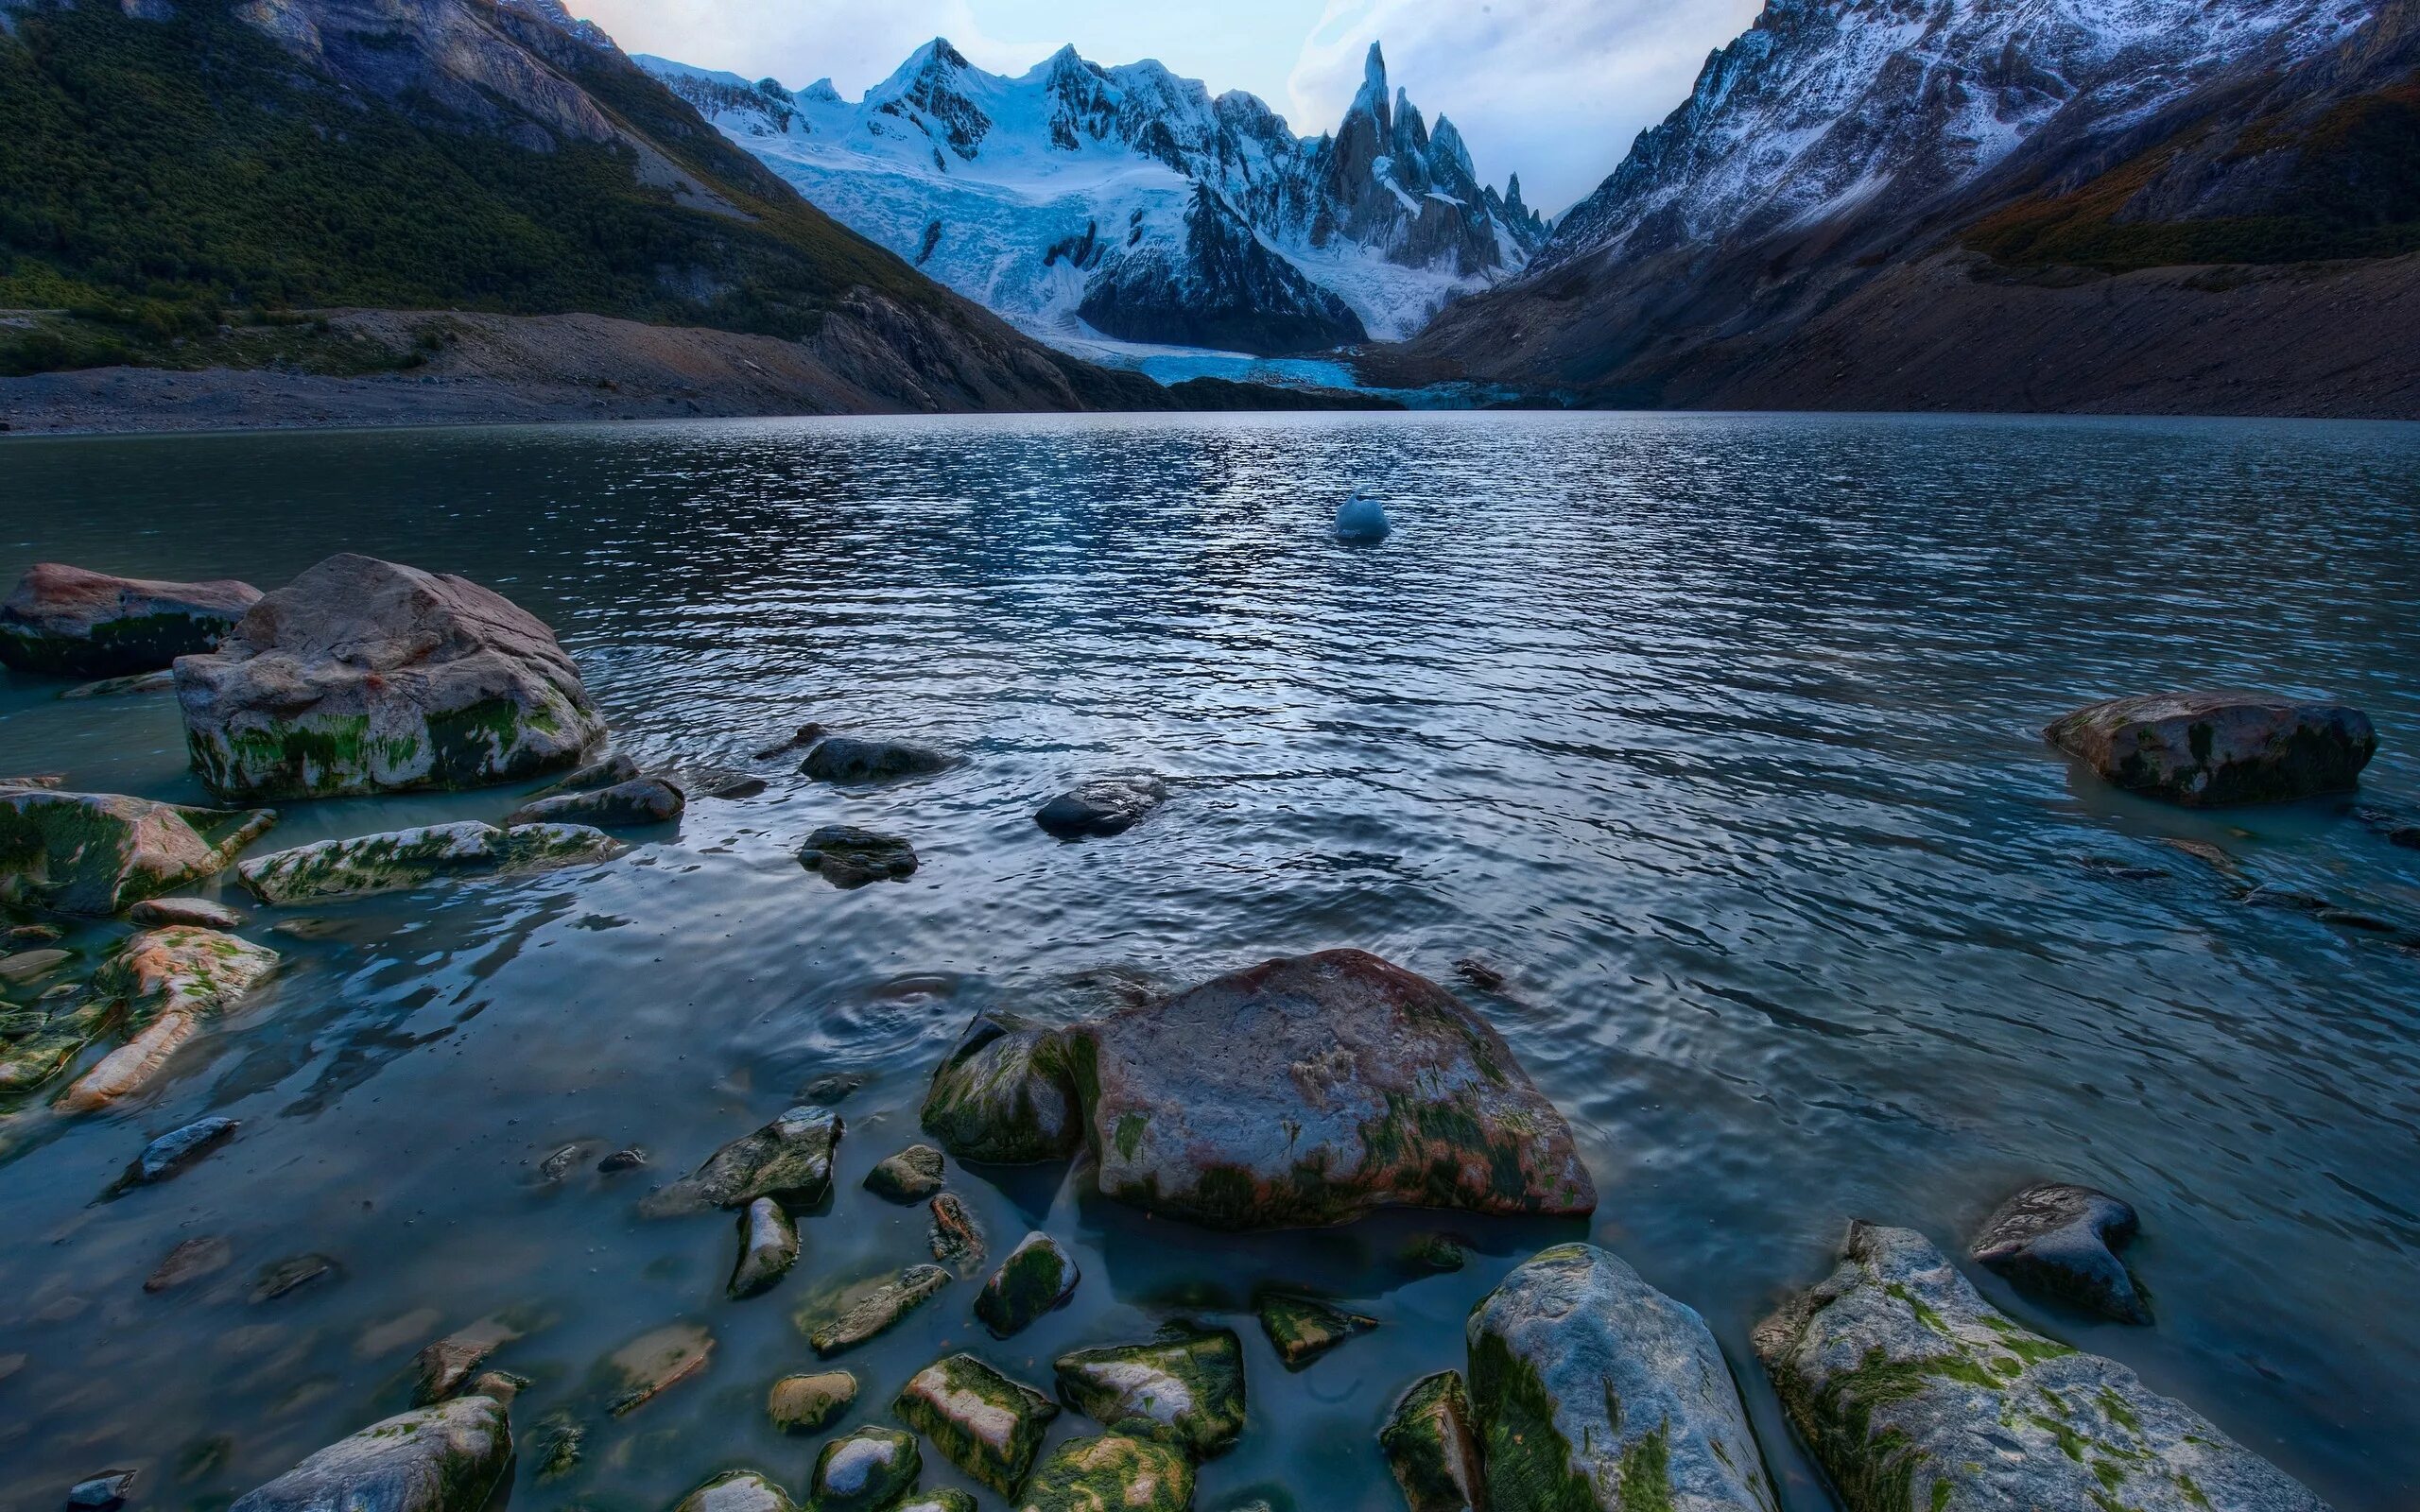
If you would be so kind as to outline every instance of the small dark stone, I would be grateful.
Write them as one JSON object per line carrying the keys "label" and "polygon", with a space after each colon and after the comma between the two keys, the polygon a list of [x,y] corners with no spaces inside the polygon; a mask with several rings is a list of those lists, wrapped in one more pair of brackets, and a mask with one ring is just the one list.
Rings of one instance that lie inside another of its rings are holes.
{"label": "small dark stone", "polygon": [[2320,922],[2362,933],[2399,936],[2405,933],[2403,927],[2389,919],[2353,910],[2326,906],[2314,915]]}
{"label": "small dark stone", "polygon": [[861,1074],[842,1073],[820,1076],[807,1083],[798,1093],[799,1102],[828,1107],[837,1107],[863,1087],[868,1079]]}
{"label": "small dark stone", "polygon": [[2392,843],[2406,848],[2420,849],[2420,825],[2406,825],[2390,830],[2387,836]]}
{"label": "small dark stone", "polygon": [[1128,773],[1097,777],[1050,800],[1036,816],[1036,823],[1045,831],[1063,839],[1113,836],[1127,831],[1166,801],[1167,786],[1159,777],[1146,773]]}
{"label": "small dark stone", "polygon": [[1503,972],[1490,964],[1473,957],[1464,957],[1454,962],[1454,970],[1461,978],[1478,989],[1490,992],[1501,992],[1507,985],[1507,979]]}
{"label": "small dark stone", "polygon": [[948,758],[938,750],[908,743],[834,736],[823,739],[811,750],[800,768],[801,774],[819,781],[843,784],[869,784],[939,772],[948,766]]}
{"label": "small dark stone", "polygon": [[126,1170],[119,1181],[121,1188],[153,1184],[174,1177],[233,1137],[239,1126],[237,1120],[215,1116],[199,1120],[153,1141]]}
{"label": "small dark stone", "polygon": [[136,1480],[136,1472],[130,1470],[112,1470],[79,1483],[68,1492],[67,1506],[80,1512],[108,1512],[123,1504],[131,1492]]}
{"label": "small dark stone", "polygon": [[643,828],[678,821],[685,810],[686,798],[681,786],[661,778],[638,778],[605,788],[563,794],[528,802],[505,818],[506,829],[527,824],[576,824],[605,828]]}
{"label": "small dark stone", "polygon": [[923,1200],[940,1190],[943,1179],[943,1153],[931,1145],[916,1144],[884,1160],[872,1170],[864,1181],[866,1189],[888,1200],[904,1204]]}
{"label": "small dark stone", "polygon": [[1461,1244],[1447,1235],[1426,1234],[1413,1241],[1403,1252],[1406,1263],[1416,1269],[1443,1273],[1461,1271],[1467,1263],[1467,1254]]}
{"label": "small dark stone", "polygon": [[802,747],[812,745],[825,736],[828,731],[825,726],[819,723],[808,723],[801,726],[786,740],[758,750],[755,754],[756,760],[771,760]]}
{"label": "small dark stone", "polygon": [[929,1244],[932,1255],[962,1276],[970,1276],[980,1268],[988,1250],[977,1221],[956,1195],[945,1192],[931,1198],[930,1207],[933,1222]]}
{"label": "small dark stone", "polygon": [[643,1168],[647,1163],[646,1152],[641,1148],[633,1146],[614,1151],[601,1159],[596,1168],[600,1174],[613,1175]]}
{"label": "small dark stone", "polygon": [[2325,898],[2273,885],[2265,885],[2252,888],[2241,897],[2240,902],[2247,906],[2316,914],[2329,909],[2331,905]]}
{"label": "small dark stone", "polygon": [[233,1248],[225,1238],[214,1235],[187,1239],[172,1249],[143,1285],[147,1293],[155,1295],[165,1292],[223,1269],[233,1261]]}
{"label": "small dark stone", "polygon": [[262,1269],[251,1295],[251,1301],[260,1303],[281,1297],[322,1277],[336,1274],[339,1268],[333,1260],[320,1254],[304,1254],[275,1263]]}
{"label": "small dark stone", "polygon": [[2152,1314],[2129,1271],[2117,1253],[2138,1232],[2138,1217],[2127,1203],[2089,1188],[2048,1182],[2031,1187],[2011,1197],[1987,1220],[1972,1246],[1973,1258],[2023,1288],[2042,1292],[2128,1324],[2150,1324]]}
{"label": "small dark stone", "polygon": [[2084,857],[2078,863],[2083,869],[2117,881],[2144,882],[2167,879],[2170,874],[2161,868],[2107,857]]}
{"label": "small dark stone", "polygon": [[678,776],[678,782],[694,797],[714,800],[736,800],[762,795],[770,785],[762,777],[720,767],[699,767],[683,770]]}
{"label": "small dark stone", "polygon": [[533,793],[530,800],[545,799],[558,795],[581,793],[613,787],[637,779],[641,774],[635,761],[627,755],[619,754],[579,768],[559,781]]}
{"label": "small dark stone", "polygon": [[573,1168],[583,1160],[595,1146],[590,1142],[577,1142],[559,1147],[544,1158],[539,1164],[538,1170],[540,1181],[549,1184],[559,1182],[568,1176]]}
{"label": "small dark stone", "polygon": [[799,856],[804,868],[819,872],[838,888],[853,889],[882,880],[903,882],[917,870],[918,862],[910,844],[903,838],[881,834],[852,826],[827,826],[809,835]]}

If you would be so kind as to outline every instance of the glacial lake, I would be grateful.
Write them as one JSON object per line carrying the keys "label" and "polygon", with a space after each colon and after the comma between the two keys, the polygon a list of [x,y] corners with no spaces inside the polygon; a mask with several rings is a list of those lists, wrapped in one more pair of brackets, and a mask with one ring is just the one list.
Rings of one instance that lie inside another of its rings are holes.
{"label": "glacial lake", "polygon": [[[2127,1364],[2346,1510],[2412,1504],[2420,1465],[2420,954],[2237,897],[2271,882],[2420,921],[2420,865],[2337,801],[2198,815],[2118,796],[2046,748],[2038,728],[2083,700],[2175,685],[2248,684],[2361,704],[2383,733],[2361,803],[2420,812],[2420,427],[2252,422],[1457,415],[794,421],[629,428],[11,441],[0,446],[0,576],[47,558],[138,576],[279,582],[334,551],[357,550],[478,578],[549,620],[641,762],[722,762],[769,778],[763,797],[709,802],[603,868],[272,912],[249,927],[289,969],[136,1108],[72,1122],[35,1105],[0,1124],[0,1505],[44,1509],[102,1468],[140,1468],[139,1506],[214,1508],[408,1401],[414,1352],[440,1333],[502,1311],[528,1327],[493,1363],[524,1375],[515,1507],[660,1512],[711,1471],[753,1464],[803,1496],[819,1444],[768,1426],[767,1384],[818,1364],[790,1315],[820,1286],[925,1260],[926,1217],[858,1190],[871,1164],[912,1141],[926,1077],[979,1007],[1084,1012],[1121,979],[1182,986],[1282,953],[1358,945],[1458,988],[1573,1121],[1603,1199],[1593,1221],[1529,1224],[1408,1212],[1333,1231],[1235,1239],[1143,1219],[1053,1168],[951,1173],[999,1253],[1034,1228],[1068,1243],[1085,1273],[1072,1306],[1003,1346],[972,1322],[966,1280],[842,1364],[865,1390],[835,1430],[877,1421],[910,1373],[960,1347],[1046,1388],[1053,1355],[1193,1317],[1243,1334],[1252,1424],[1203,1473],[1198,1507],[1389,1512],[1401,1504],[1374,1438],[1405,1384],[1462,1361],[1462,1317],[1507,1270],[1549,1242],[1591,1237],[1703,1314],[1725,1348],[1792,1512],[1829,1506],[1747,1343],[1780,1295],[1822,1277],[1852,1215],[1917,1228],[1952,1251],[2015,1186],[2041,1177],[2098,1184],[2135,1203],[2155,1328],[2094,1323],[1967,1273],[2018,1319]],[[726,1217],[642,1222],[637,1199],[835,1074],[856,1074],[830,1213],[804,1222],[801,1268],[763,1298],[723,1299],[736,1240]],[[0,772],[64,771],[75,787],[199,802],[170,696],[61,702],[57,682],[0,680]],[[956,769],[869,795],[822,788],[752,752],[806,719],[949,747]],[[1123,838],[1065,846],[1034,827],[1036,806],[1087,771],[1140,765],[1167,774],[1173,800]],[[522,790],[291,806],[264,847],[509,812]],[[1248,1311],[1264,1282],[1327,1293],[1382,1324],[1289,1376]],[[620,1345],[678,1320],[713,1331],[709,1368],[616,1420],[596,1369]],[[839,892],[797,864],[801,838],[836,820],[908,835],[924,862],[913,882]],[[95,1202],[147,1139],[210,1112],[243,1121],[236,1140],[169,1184]],[[161,1297],[142,1283],[172,1246],[203,1234],[230,1241],[226,1271]],[[541,1182],[539,1161],[569,1142],[647,1150],[648,1170]],[[1382,547],[1338,545],[1327,514],[1357,479],[1395,512]],[[339,1269],[273,1302],[246,1300],[262,1266],[311,1251]],[[539,1425],[562,1414],[587,1429],[580,1469],[540,1484]],[[1467,1270],[1423,1277],[1396,1258],[1427,1232],[1466,1242]],[[93,923],[69,936],[89,966],[123,928]],[[1460,982],[1465,957],[1502,971],[1500,991]],[[926,1486],[969,1484],[928,1453]]]}

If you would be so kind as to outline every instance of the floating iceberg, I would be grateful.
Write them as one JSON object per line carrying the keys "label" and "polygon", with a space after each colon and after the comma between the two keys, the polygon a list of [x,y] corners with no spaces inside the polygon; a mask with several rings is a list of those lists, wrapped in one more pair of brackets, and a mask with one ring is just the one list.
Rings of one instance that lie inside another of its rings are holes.
{"label": "floating iceberg", "polygon": [[1335,529],[1340,540],[1350,542],[1374,542],[1385,540],[1392,532],[1392,523],[1381,504],[1363,496],[1357,489],[1337,510]]}

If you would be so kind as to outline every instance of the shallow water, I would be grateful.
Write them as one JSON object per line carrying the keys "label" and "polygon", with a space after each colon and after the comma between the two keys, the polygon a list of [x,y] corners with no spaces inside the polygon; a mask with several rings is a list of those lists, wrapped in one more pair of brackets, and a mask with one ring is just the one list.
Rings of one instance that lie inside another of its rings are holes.
{"label": "shallow water", "polygon": [[[814,1360],[788,1315],[819,1284],[924,1259],[924,1218],[856,1190],[869,1166],[911,1139],[924,1079],[978,1005],[1079,1010],[1119,972],[1183,984],[1278,953],[1357,944],[1442,979],[1477,955],[1511,979],[1471,998],[1577,1125],[1604,1202],[1591,1224],[1519,1225],[1408,1214],[1324,1234],[1220,1240],[1109,1208],[1051,1170],[952,1175],[1001,1250],[1036,1226],[1072,1243],[1087,1276],[1073,1307],[1005,1347],[971,1324],[965,1282],[847,1364],[870,1422],[915,1368],[960,1345],[1046,1386],[1051,1355],[1193,1315],[1243,1332],[1253,1423],[1202,1478],[1203,1509],[1281,1487],[1301,1512],[1397,1507],[1373,1436],[1404,1383],[1461,1360],[1461,1317],[1508,1268],[1551,1239],[1593,1235],[1705,1315],[1733,1359],[1789,1508],[1827,1506],[1746,1346],[1781,1290],[1816,1279],[1851,1214],[1912,1226],[1951,1246],[2014,1184],[2041,1175],[2101,1184],[2138,1204],[2158,1327],[2132,1331],[2047,1311],[1976,1275],[2019,1318],[2129,1364],[2348,1509],[2410,1505],[2419,1479],[2420,955],[2232,899],[2226,877],[2161,840],[2220,845],[2248,875],[2420,919],[2420,863],[2330,803],[2199,816],[2113,795],[2044,749],[2037,727],[2084,698],[2169,685],[2242,681],[2366,705],[2386,736],[2365,799],[2420,810],[2420,429],[2253,423],[1464,416],[780,422],[611,430],[22,442],[0,447],[0,571],[55,558],[131,574],[278,581],[336,549],[475,576],[550,619],[637,756],[752,765],[774,782],[762,799],[709,802],[603,869],[316,907],[309,938],[251,928],[292,963],[266,998],[185,1056],[147,1105],[73,1124],[22,1111],[0,1177],[0,1504],[44,1507],[102,1466],[143,1466],[145,1504],[214,1506],[406,1401],[411,1354],[439,1332],[508,1307],[543,1323],[495,1362],[528,1376],[516,1505],[658,1509],[712,1470],[752,1462],[803,1493],[816,1446],[765,1426],[764,1387]],[[836,1072],[858,1073],[833,1212],[805,1224],[802,1268],[763,1299],[721,1299],[735,1241],[725,1218],[641,1223],[638,1195]],[[56,683],[0,683],[0,770],[65,769],[76,786],[196,800],[170,699],[58,702]],[[869,797],[819,788],[748,752],[805,718],[948,745],[957,769]],[[1063,847],[1030,823],[1039,802],[1085,771],[1132,765],[1169,773],[1174,800],[1123,839]],[[1330,1290],[1384,1326],[1288,1377],[1245,1311],[1263,1280]],[[615,1422],[592,1368],[621,1343],[678,1318],[714,1330],[711,1368]],[[896,828],[924,857],[913,883],[838,893],[792,859],[805,832],[835,819]],[[293,807],[267,846],[510,810],[502,792]],[[236,1142],[166,1186],[92,1203],[147,1139],[211,1110],[245,1121]],[[653,1170],[540,1186],[535,1162],[572,1139],[645,1146]],[[210,1232],[233,1243],[231,1269],[164,1297],[140,1283],[173,1245]],[[1382,548],[1341,548],[1324,524],[1351,479],[1385,500],[1398,528]],[[589,1422],[585,1466],[540,1486],[531,1430],[559,1411]],[[257,1267],[308,1250],[342,1272],[273,1302],[244,1300]],[[1473,1243],[1465,1273],[1415,1280],[1392,1257],[1429,1229]],[[2125,881],[2091,859],[2165,871]]]}

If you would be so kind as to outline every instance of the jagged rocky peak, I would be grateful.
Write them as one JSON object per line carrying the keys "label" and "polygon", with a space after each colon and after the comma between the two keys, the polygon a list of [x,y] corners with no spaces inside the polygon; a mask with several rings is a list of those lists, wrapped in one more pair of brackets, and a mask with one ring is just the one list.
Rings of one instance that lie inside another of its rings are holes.
{"label": "jagged rocky peak", "polygon": [[499,9],[514,10],[549,23],[582,42],[601,49],[614,49],[616,45],[611,36],[594,22],[574,17],[562,0],[496,0]]}

